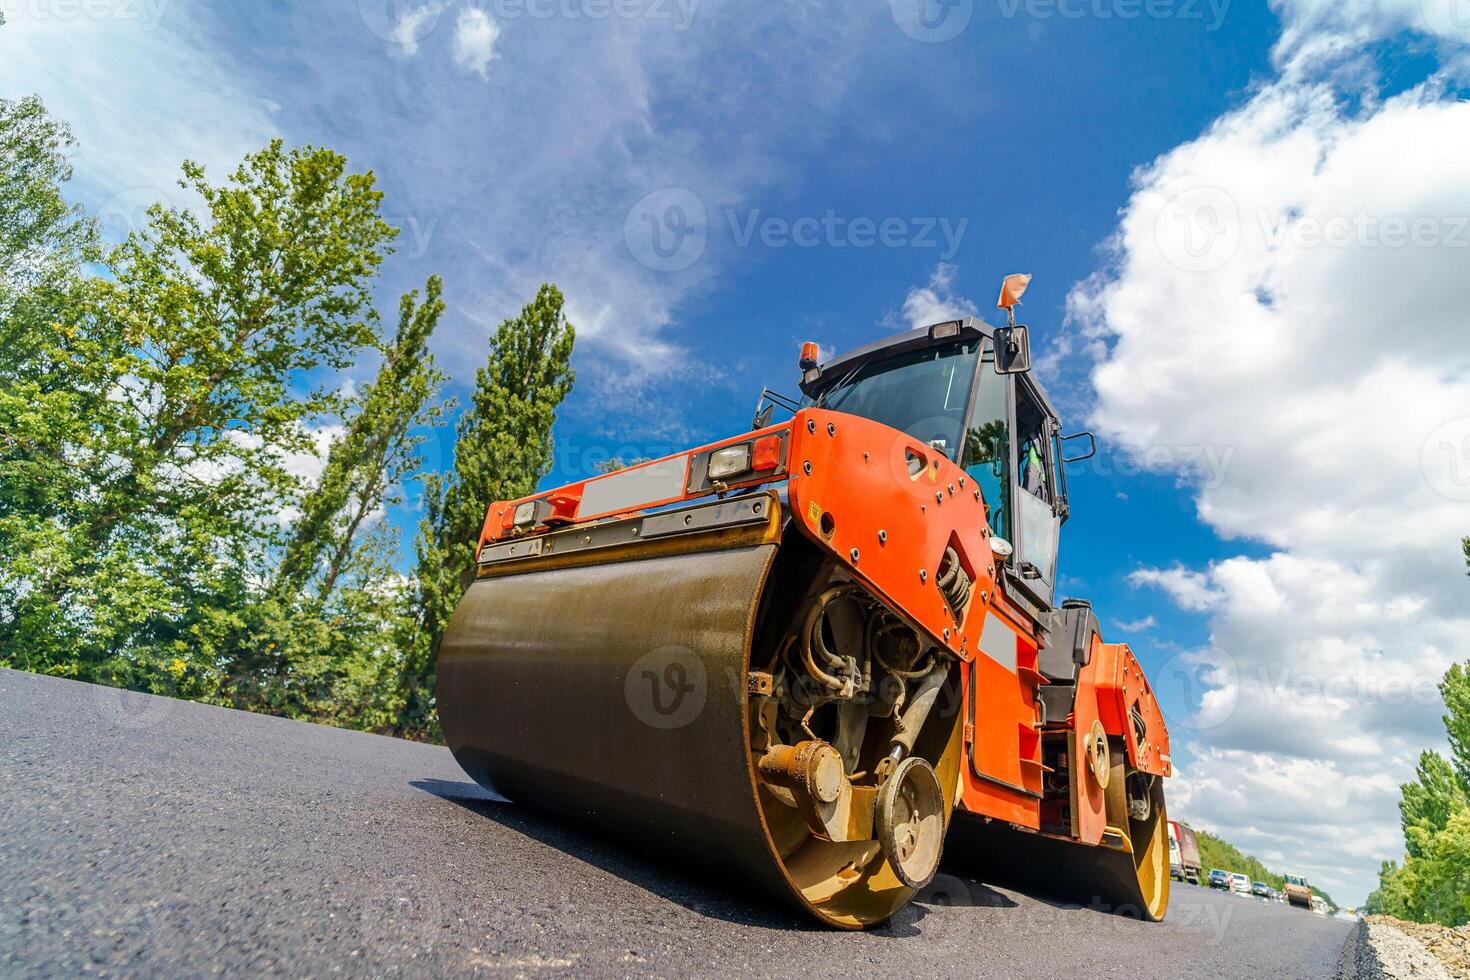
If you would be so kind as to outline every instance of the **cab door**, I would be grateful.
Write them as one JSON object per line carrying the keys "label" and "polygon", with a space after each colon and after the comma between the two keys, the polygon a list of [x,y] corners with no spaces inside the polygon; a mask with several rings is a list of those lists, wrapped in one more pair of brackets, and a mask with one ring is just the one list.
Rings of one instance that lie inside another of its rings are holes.
{"label": "cab door", "polygon": [[1013,581],[1034,601],[1047,608],[1053,607],[1059,536],[1065,506],[1058,472],[1057,443],[1059,424],[1027,375],[1017,375],[1013,388],[1013,406],[1010,444],[1014,535]]}

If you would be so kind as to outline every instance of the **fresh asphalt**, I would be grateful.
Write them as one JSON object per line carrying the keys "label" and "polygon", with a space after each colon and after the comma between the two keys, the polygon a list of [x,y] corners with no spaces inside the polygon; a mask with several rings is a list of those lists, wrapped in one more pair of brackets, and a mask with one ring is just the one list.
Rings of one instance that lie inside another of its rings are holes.
{"label": "fresh asphalt", "polygon": [[1153,924],[1048,902],[946,870],[931,889],[883,927],[857,934],[829,930],[493,797],[470,782],[444,748],[0,670],[0,976],[279,974],[292,976],[853,975],[1094,978],[1332,977],[1353,923],[1176,883],[1166,923]]}

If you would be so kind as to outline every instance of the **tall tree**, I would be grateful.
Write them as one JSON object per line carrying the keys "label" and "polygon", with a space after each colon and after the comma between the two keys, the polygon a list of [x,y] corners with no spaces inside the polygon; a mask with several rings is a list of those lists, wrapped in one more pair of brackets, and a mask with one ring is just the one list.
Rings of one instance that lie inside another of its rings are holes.
{"label": "tall tree", "polygon": [[453,475],[446,480],[432,479],[425,485],[426,511],[416,544],[419,599],[419,631],[406,662],[401,684],[404,707],[396,729],[403,733],[424,733],[432,727],[433,657],[453,609],[473,578],[473,552],[490,502],[527,495],[552,466],[552,432],[557,410],[575,382],[570,363],[576,332],[565,316],[563,293],[554,285],[545,283],[518,316],[503,321],[491,339],[487,363],[478,370],[471,404],[458,422]]}
{"label": "tall tree", "polygon": [[396,490],[418,465],[417,449],[424,437],[414,434],[415,428],[436,423],[444,407],[430,402],[444,380],[426,346],[444,310],[441,278],[432,275],[427,282],[425,301],[419,305],[416,291],[401,299],[399,322],[394,339],[383,351],[383,361],[375,380],[356,398],[343,435],[332,443],[320,481],[305,499],[277,571],[275,592],[286,597],[300,594],[310,583],[319,602],[329,596],[346,567],[366,521],[382,508],[402,502]]}
{"label": "tall tree", "polygon": [[1416,780],[1401,787],[1400,809],[1407,853],[1416,857],[1423,857],[1423,844],[1427,837],[1444,830],[1453,814],[1470,805],[1470,784],[1463,782],[1451,764],[1437,752],[1427,751],[1421,754]]}
{"label": "tall tree", "polygon": [[47,434],[47,444],[86,480],[44,520],[33,521],[15,540],[30,557],[20,573],[26,580],[0,614],[0,647],[33,651],[85,674],[101,660],[148,674],[145,653],[168,649],[210,666],[201,639],[231,630],[232,605],[256,577],[285,507],[300,493],[289,460],[312,449],[311,424],[341,410],[330,376],[378,336],[370,286],[396,232],[379,217],[381,196],[371,174],[349,174],[343,156],[311,147],[288,151],[279,140],[247,158],[221,187],[209,183],[201,166],[185,162],[181,184],[202,199],[204,215],[155,205],[145,224],[107,257],[111,276],[94,281],[95,296],[81,314],[48,329],[42,356],[56,363],[76,414],[66,428]]}

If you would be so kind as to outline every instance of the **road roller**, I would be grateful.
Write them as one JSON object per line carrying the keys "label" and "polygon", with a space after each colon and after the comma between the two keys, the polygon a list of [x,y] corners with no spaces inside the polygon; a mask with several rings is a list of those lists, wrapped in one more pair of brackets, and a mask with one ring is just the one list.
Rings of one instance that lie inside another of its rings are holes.
{"label": "road roller", "polygon": [[1122,915],[1157,921],[1166,913],[1170,882],[1163,780],[1172,774],[1165,720],[1137,658],[1125,643],[1106,642],[1089,601],[1056,595],[1059,532],[1069,516],[1066,467],[1096,451],[1090,433],[1064,436],[1055,410],[1031,370],[1028,328],[1014,320],[1026,276],[1007,276],[1002,291],[1003,327],[972,316],[898,334],[823,361],[813,343],[800,349],[799,398],[763,391],[750,432],[487,508],[471,583],[439,644],[436,701],[447,743],[469,776],[510,801],[566,818],[770,904],[773,900],[836,928],[859,929],[883,923],[930,886],[941,861],[990,882],[1037,889]]}

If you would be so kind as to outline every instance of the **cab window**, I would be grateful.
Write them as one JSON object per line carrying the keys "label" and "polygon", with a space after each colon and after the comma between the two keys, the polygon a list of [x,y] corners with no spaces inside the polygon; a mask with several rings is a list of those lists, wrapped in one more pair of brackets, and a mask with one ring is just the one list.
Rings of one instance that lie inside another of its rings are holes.
{"label": "cab window", "polygon": [[1011,539],[1010,505],[1010,435],[1008,429],[1008,378],[993,371],[994,356],[990,341],[986,340],[974,405],[966,427],[961,466],[980,490],[987,509],[992,534],[1007,540]]}

